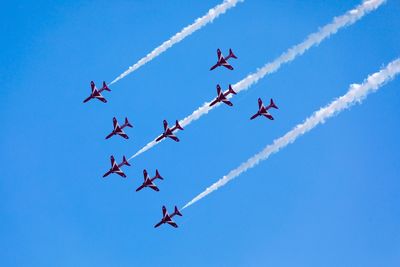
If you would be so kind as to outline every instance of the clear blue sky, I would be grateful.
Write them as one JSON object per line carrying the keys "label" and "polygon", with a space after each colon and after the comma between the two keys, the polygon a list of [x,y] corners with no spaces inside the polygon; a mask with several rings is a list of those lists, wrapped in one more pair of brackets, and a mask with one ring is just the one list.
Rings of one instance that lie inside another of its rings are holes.
{"label": "clear blue sky", "polygon": [[[216,82],[225,88],[273,59],[332,19],[359,4],[359,0],[339,1],[290,0],[276,1],[248,0],[174,47],[158,58],[113,86],[111,93],[106,92],[107,104],[95,101],[82,105],[82,100],[90,94],[89,81],[110,81],[163,41],[220,2],[216,0],[198,1],[21,1],[3,3],[0,18],[0,105],[0,159],[2,170],[0,177],[0,266],[185,266],[333,266],[398,266],[400,259],[400,166],[399,161],[400,141],[400,79],[391,82],[363,103],[327,122],[225,187],[185,210],[182,218],[177,218],[178,229],[166,226],[154,230],[153,226],[161,217],[161,206],[183,205],[212,183],[319,108],[347,91],[349,84],[360,81],[399,55],[400,31],[399,0],[392,0],[354,25],[340,32],[233,99],[234,107],[221,106],[179,133],[180,143],[168,140],[133,161],[133,167],[125,168],[128,180],[114,175],[105,180],[100,177],[109,167],[109,155],[114,154],[119,161],[122,155],[131,156],[161,131],[163,118],[170,121],[181,119],[215,96]],[[280,109],[274,112],[275,121],[248,119],[257,110],[257,97],[273,98]],[[207,70],[215,62],[217,46],[225,52],[231,46],[240,59],[233,61],[236,70]],[[136,193],[134,189],[141,184],[144,167],[152,174],[157,167],[166,180],[157,182],[161,192],[146,190]],[[121,120],[128,115],[135,128],[126,130],[132,139],[115,138],[103,140],[112,129],[112,116]]]}

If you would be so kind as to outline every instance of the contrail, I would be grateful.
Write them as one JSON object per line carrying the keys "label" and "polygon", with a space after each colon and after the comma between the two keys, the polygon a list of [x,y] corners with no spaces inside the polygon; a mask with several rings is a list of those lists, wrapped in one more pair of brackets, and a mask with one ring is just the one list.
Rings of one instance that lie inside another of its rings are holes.
{"label": "contrail", "polygon": [[201,193],[183,207],[183,210],[224,185],[252,167],[256,166],[259,162],[268,158],[272,154],[277,152],[281,149],[292,143],[300,136],[311,130],[319,124],[324,123],[326,119],[331,117],[350,107],[356,103],[360,103],[368,94],[376,91],[383,85],[395,77],[400,71],[400,58],[399,58],[389,64],[383,69],[371,75],[361,84],[352,84],[346,94],[335,100],[325,107],[321,108],[303,122],[295,127],[283,136],[274,140],[272,144],[267,146],[260,152],[252,157],[235,169],[231,171]]}
{"label": "contrail", "polygon": [[[368,13],[376,9],[386,1],[384,0],[368,0],[339,17],[335,17],[332,22],[319,29],[318,31],[309,35],[303,42],[292,47],[272,62],[267,64],[263,67],[254,73],[250,74],[245,78],[232,86],[237,93],[246,90],[265,76],[278,70],[282,64],[287,63],[293,60],[298,56],[302,54],[312,47],[318,44],[342,28],[351,25]],[[211,101],[205,103],[191,114],[179,122],[182,127],[189,125],[193,121],[197,120],[219,104],[209,108]],[[157,144],[155,141],[149,143],[130,158],[132,159],[153,147]],[[228,99],[232,97],[232,95],[228,95]]]}
{"label": "contrail", "polygon": [[156,48],[144,57],[139,60],[138,62],[131,66],[124,72],[112,81],[110,84],[111,85],[115,83],[138,69],[158,56],[174,45],[178,43],[188,36],[214,20],[215,19],[226,12],[229,9],[235,7],[237,3],[245,1],[243,0],[224,0],[222,3],[209,10],[207,14],[197,19],[190,25],[184,28],[169,39]]}

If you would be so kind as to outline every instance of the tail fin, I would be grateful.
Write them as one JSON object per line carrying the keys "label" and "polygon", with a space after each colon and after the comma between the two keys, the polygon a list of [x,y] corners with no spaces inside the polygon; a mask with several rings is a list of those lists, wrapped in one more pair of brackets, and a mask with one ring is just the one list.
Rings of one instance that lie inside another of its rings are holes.
{"label": "tail fin", "polygon": [[231,57],[237,59],[237,56],[235,55],[234,54],[232,50],[233,49],[229,49],[229,57]]}
{"label": "tail fin", "polygon": [[107,85],[105,81],[103,81],[103,89],[109,91],[111,91]]}
{"label": "tail fin", "polygon": [[125,156],[123,156],[123,161],[122,162],[124,165],[131,166],[127,160]]}
{"label": "tail fin", "polygon": [[129,123],[127,116],[125,119],[125,124],[127,127],[131,127],[132,129],[133,125]]}
{"label": "tail fin", "polygon": [[235,95],[237,94],[232,88],[232,87],[229,83],[229,88],[228,92]]}
{"label": "tail fin", "polygon": [[157,178],[163,180],[163,178],[159,173],[157,169],[156,168],[156,173],[155,178]]}
{"label": "tail fin", "polygon": [[182,215],[178,209],[177,206],[175,206],[174,211],[175,214],[179,216],[183,216]]}
{"label": "tail fin", "polygon": [[184,130],[183,127],[181,127],[178,120],[176,120],[176,122],[175,126],[177,129]]}
{"label": "tail fin", "polygon": [[272,98],[270,100],[270,105],[269,106],[276,109],[279,109],[275,104]]}

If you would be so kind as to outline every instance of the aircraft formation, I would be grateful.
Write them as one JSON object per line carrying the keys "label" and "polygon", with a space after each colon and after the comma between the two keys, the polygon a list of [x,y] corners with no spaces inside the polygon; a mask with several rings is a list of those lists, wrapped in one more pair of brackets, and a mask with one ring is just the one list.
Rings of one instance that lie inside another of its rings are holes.
{"label": "aircraft formation", "polygon": [[[164,139],[171,139],[178,143],[181,140],[174,134],[178,130],[184,130],[177,119],[174,126],[169,126],[167,120],[163,120],[163,132],[155,140],[156,143]],[[229,106],[233,106],[233,103],[228,99],[237,94],[229,83],[228,88],[224,93],[219,84],[216,85],[217,97],[208,105],[211,107],[219,103],[223,103]],[[111,174],[116,174],[124,178],[128,178],[122,169],[125,166],[132,166],[124,155],[120,164],[115,161],[114,155],[109,158],[111,162],[111,168],[103,175],[103,179]],[[160,190],[155,183],[155,179],[164,180],[157,168],[154,175],[151,179],[146,169],[144,169],[143,172],[144,181],[136,190],[136,192],[140,191],[145,188],[151,189],[157,192]],[[271,120],[275,119],[269,112],[270,108],[277,109],[278,108],[271,97],[269,105],[264,106],[262,99],[258,97],[258,111],[250,117],[250,121],[260,116],[263,116]],[[125,133],[124,129],[133,127],[126,116],[124,124],[120,125],[115,117],[113,117],[113,131],[104,138],[109,139],[115,135],[119,135],[125,139],[129,139],[129,136]],[[183,216],[176,205],[174,208],[174,213],[169,214],[166,207],[162,205],[162,219],[154,227],[156,228],[163,224],[168,224],[176,228],[179,226],[171,219],[175,216]],[[217,63],[210,68],[210,71],[222,66],[230,70],[235,69],[227,62],[232,58],[237,60],[237,57],[230,48],[228,56],[224,57],[220,49],[217,49]],[[104,80],[101,89],[97,89],[95,83],[91,80],[91,94],[82,102],[85,103],[93,99],[97,99],[104,103],[108,103],[101,93],[104,91],[111,91]]]}

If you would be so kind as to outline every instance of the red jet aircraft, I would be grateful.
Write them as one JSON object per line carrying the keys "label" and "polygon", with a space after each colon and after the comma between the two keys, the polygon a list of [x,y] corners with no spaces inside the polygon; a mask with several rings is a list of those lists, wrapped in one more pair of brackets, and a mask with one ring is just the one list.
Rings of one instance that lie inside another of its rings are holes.
{"label": "red jet aircraft", "polygon": [[157,169],[154,177],[152,178],[149,177],[147,171],[145,170],[143,170],[144,179],[144,183],[141,186],[136,189],[136,192],[139,191],[145,187],[148,187],[156,191],[159,191],[159,189],[153,182],[156,178],[163,180],[163,178],[159,173]]}
{"label": "red jet aircraft", "polygon": [[175,205],[174,212],[170,215],[169,215],[165,206],[162,207],[163,216],[162,220],[154,226],[156,228],[160,226],[162,224],[167,223],[176,228],[179,226],[171,219],[176,215],[181,216],[183,215],[179,212],[179,211],[177,207]]}
{"label": "red jet aircraft", "polygon": [[102,88],[98,90],[96,87],[94,82],[92,80],[91,83],[91,89],[92,91],[90,96],[83,101],[83,103],[85,103],[92,99],[94,99],[96,98],[105,103],[107,103],[107,101],[101,94],[101,92],[105,90],[107,91],[111,91],[106,84],[104,80],[103,82],[103,86]]}
{"label": "red jet aircraft", "polygon": [[173,133],[176,129],[184,130],[179,124],[178,120],[176,120],[175,126],[171,128],[168,127],[168,124],[166,120],[163,121],[164,130],[163,134],[159,136],[156,140],[157,142],[164,138],[166,138],[168,137],[172,139],[177,142],[179,142],[179,140]]}
{"label": "red jet aircraft", "polygon": [[236,95],[236,92],[232,89],[231,85],[229,85],[229,89],[227,91],[223,92],[222,93],[221,88],[218,83],[217,86],[217,98],[213,101],[211,102],[209,106],[211,107],[212,106],[219,102],[222,102],[230,106],[234,106],[233,105],[227,98],[227,97],[229,94],[233,94]]}
{"label": "red jet aircraft", "polygon": [[128,127],[132,128],[133,126],[129,123],[128,118],[125,118],[125,123],[121,126],[119,126],[119,125],[116,118],[114,116],[113,118],[113,125],[114,129],[113,130],[105,139],[108,139],[114,135],[119,135],[126,139],[128,139],[129,138],[127,134],[122,130],[123,128]]}
{"label": "red jet aircraft", "polygon": [[269,119],[271,120],[275,120],[274,119],[269,113],[268,111],[271,107],[272,108],[278,109],[278,108],[273,101],[272,97],[270,100],[270,104],[266,107],[264,106],[262,101],[261,98],[258,98],[258,102],[259,108],[258,112],[251,117],[250,120],[252,120],[257,117],[260,116],[264,116]]}
{"label": "red jet aircraft", "polygon": [[117,165],[113,156],[110,157],[111,162],[111,166],[110,170],[103,175],[103,177],[107,177],[109,174],[114,173],[115,173],[125,178],[126,178],[126,176],[125,174],[120,168],[125,165],[127,166],[131,166],[128,161],[127,161],[125,156],[123,156],[123,159],[121,163]]}
{"label": "red jet aircraft", "polygon": [[230,48],[229,51],[229,55],[226,57],[223,56],[220,49],[217,49],[217,54],[218,60],[216,64],[209,69],[212,70],[220,66],[223,66],[229,69],[229,70],[233,70],[233,68],[227,61],[228,59],[233,58],[237,59],[238,58],[234,55],[232,50]]}

